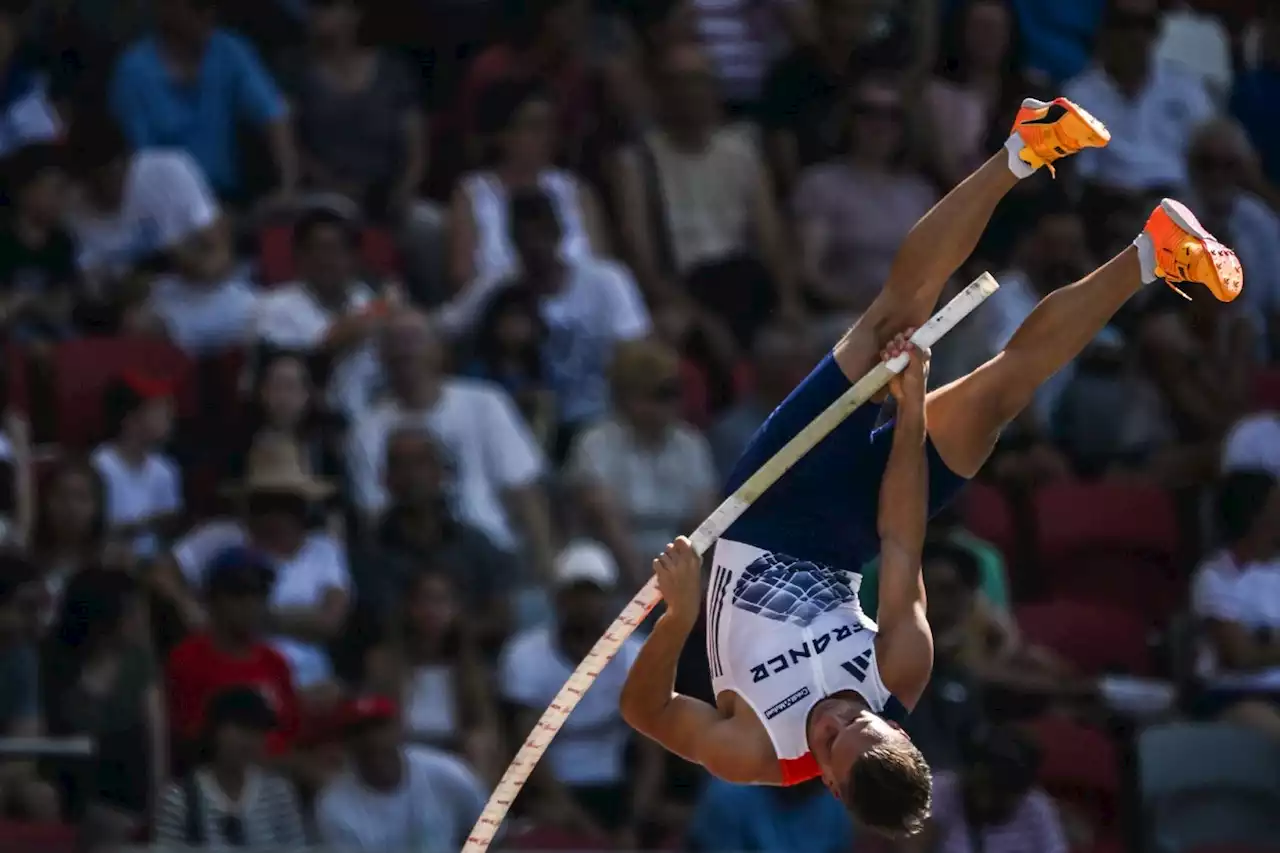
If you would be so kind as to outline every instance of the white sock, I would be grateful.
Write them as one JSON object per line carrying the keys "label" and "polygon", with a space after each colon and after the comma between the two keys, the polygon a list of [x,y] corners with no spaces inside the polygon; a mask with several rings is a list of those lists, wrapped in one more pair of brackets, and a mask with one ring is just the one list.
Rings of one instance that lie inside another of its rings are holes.
{"label": "white sock", "polygon": [[1005,145],[1008,156],[1008,165],[1013,174],[1020,179],[1027,178],[1037,170],[1019,156],[1026,144],[1017,132],[1013,132],[1010,136]]}
{"label": "white sock", "polygon": [[1146,284],[1155,281],[1158,277],[1156,270],[1157,265],[1154,245],[1150,236],[1144,231],[1133,241],[1133,245],[1138,249],[1141,270],[1142,282]]}

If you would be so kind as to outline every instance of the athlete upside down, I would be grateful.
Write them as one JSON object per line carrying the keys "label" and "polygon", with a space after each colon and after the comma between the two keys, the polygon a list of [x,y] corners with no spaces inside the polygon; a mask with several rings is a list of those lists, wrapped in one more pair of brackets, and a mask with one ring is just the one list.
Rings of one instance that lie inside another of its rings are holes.
{"label": "athlete upside down", "polygon": [[[622,695],[622,713],[633,728],[725,780],[739,783],[792,784],[819,777],[861,825],[883,834],[902,837],[919,831],[930,810],[930,768],[904,733],[885,719],[912,709],[928,683],[934,654],[919,566],[927,516],[947,504],[986,461],[1003,427],[1029,404],[1038,386],[1075,357],[1131,295],[1160,277],[1169,285],[1198,282],[1224,303],[1239,295],[1243,278],[1235,254],[1212,237],[1183,205],[1166,198],[1131,246],[1082,281],[1059,289],[1042,300],[999,355],[965,377],[926,394],[927,354],[912,350],[908,368],[890,387],[899,404],[895,421],[878,427],[879,407],[862,406],[786,473],[733,524],[714,547],[706,607],[708,652],[716,706],[673,693],[676,660],[696,621],[702,594],[699,559],[684,538],[671,545],[653,564],[667,607],[633,665]],[[939,202],[907,235],[880,295],[831,352],[759,429],[728,480],[730,493],[876,363],[909,349],[908,334],[928,318],[947,281],[973,250],[998,201],[1020,179],[1084,148],[1106,146],[1110,135],[1096,119],[1064,98],[1048,103],[1025,100],[1005,148]],[[881,577],[877,626],[862,613],[858,598],[861,567],[879,554]]]}

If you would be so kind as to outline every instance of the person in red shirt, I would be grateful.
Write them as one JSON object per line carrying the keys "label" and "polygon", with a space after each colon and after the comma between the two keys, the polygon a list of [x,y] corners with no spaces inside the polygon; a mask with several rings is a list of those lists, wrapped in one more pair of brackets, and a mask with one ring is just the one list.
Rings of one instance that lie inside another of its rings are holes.
{"label": "person in red shirt", "polygon": [[230,686],[251,686],[261,691],[276,715],[277,725],[267,739],[268,754],[279,757],[292,749],[300,727],[299,704],[288,664],[283,656],[264,641],[261,634],[266,621],[268,597],[276,576],[266,556],[238,546],[215,557],[208,570],[206,592],[209,620],[206,631],[188,637],[171,652],[167,666],[169,713],[177,757],[191,758],[198,746],[208,700]]}

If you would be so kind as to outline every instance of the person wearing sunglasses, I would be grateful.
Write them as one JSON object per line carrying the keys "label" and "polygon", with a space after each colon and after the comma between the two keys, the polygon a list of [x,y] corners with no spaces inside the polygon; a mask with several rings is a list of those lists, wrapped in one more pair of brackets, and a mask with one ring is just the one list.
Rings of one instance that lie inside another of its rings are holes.
{"label": "person wearing sunglasses", "polygon": [[262,767],[268,733],[276,728],[277,716],[261,691],[251,686],[233,686],[214,696],[207,709],[204,741],[205,761],[199,769],[168,786],[161,799],[156,818],[155,841],[162,845],[183,845],[190,847],[296,849],[305,843],[303,822],[296,792],[286,779],[267,773]]}

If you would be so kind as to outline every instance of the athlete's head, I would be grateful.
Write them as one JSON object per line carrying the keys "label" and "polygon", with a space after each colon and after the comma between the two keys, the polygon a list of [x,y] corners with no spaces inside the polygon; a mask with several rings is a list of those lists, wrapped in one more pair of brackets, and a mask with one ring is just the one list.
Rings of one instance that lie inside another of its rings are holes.
{"label": "athlete's head", "polygon": [[864,702],[855,697],[836,696],[827,698],[815,706],[809,720],[809,747],[821,770],[824,784],[840,799],[856,822],[864,828],[892,838],[907,837],[919,832],[930,813],[932,788],[930,768],[918,749],[900,729],[869,710]]}

